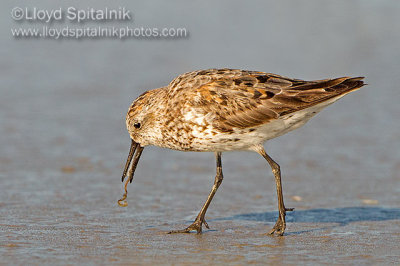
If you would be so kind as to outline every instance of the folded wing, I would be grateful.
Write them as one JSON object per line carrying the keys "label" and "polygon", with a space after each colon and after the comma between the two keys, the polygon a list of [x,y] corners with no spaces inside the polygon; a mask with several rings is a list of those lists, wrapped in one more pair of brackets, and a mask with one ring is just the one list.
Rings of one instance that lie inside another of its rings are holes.
{"label": "folded wing", "polygon": [[269,73],[226,69],[212,69],[210,70],[187,73],[180,80],[185,80],[184,84],[193,84],[186,88],[173,80],[173,90],[185,93],[191,92],[194,97],[189,98],[190,105],[209,117],[213,125],[221,130],[230,131],[234,128],[245,128],[254,127],[280,117],[312,106],[343,94],[346,94],[363,86],[362,76],[353,78],[347,77],[314,81],[307,81],[289,78]]}

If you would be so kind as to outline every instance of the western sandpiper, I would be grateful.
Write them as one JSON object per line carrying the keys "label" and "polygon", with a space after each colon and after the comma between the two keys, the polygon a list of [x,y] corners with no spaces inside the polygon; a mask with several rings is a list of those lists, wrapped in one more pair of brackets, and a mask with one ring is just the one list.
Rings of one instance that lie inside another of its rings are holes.
{"label": "western sandpiper", "polygon": [[221,156],[222,152],[237,150],[255,151],[264,157],[269,164],[275,177],[278,200],[279,218],[269,234],[283,235],[286,227],[285,215],[294,208],[286,208],[283,200],[280,167],[265,151],[263,143],[270,139],[280,136],[303,125],[314,115],[343,96],[363,86],[363,77],[345,77],[312,81],[293,79],[269,73],[231,69],[209,69],[182,74],[174,79],[168,86],[147,91],[137,98],[129,108],[126,118],[126,124],[131,140],[131,147],[122,177],[122,181],[127,177],[124,196],[119,201],[120,206],[126,206],[127,184],[132,181],[135,170],[144,147],[151,145],[183,151],[214,152],[216,159],[216,175],[212,190],[194,222],[183,230],[172,231],[169,233],[187,233],[193,231],[201,233],[203,224],[209,228],[204,216],[208,207],[223,179]]}

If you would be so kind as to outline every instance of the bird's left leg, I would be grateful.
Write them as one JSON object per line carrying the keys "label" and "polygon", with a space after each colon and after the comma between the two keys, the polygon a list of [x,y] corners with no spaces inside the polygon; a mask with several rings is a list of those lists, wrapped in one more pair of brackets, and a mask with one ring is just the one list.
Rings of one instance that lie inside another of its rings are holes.
{"label": "bird's left leg", "polygon": [[287,210],[288,211],[292,211],[295,209],[293,208],[286,208],[284,204],[282,188],[280,166],[267,154],[262,146],[258,146],[257,148],[256,146],[256,151],[265,158],[271,167],[273,173],[275,177],[277,194],[278,198],[278,202],[279,216],[277,221],[275,225],[269,233],[269,234],[273,234],[275,233],[281,236],[283,235],[286,228],[286,222],[285,218]]}
{"label": "bird's left leg", "polygon": [[170,231],[169,233],[188,233],[192,231],[197,231],[197,235],[198,234],[202,233],[202,224],[204,224],[209,230],[209,226],[205,220],[205,215],[208,208],[218,188],[222,182],[223,178],[222,168],[221,157],[221,152],[215,152],[216,160],[216,174],[214,184],[210,193],[205,203],[193,223],[185,229],[181,230]]}

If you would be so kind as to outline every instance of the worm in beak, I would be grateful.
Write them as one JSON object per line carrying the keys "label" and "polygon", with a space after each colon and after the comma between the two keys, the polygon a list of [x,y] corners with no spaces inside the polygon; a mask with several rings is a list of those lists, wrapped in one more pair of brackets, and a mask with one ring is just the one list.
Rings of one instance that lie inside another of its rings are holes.
{"label": "worm in beak", "polygon": [[125,192],[123,196],[118,202],[119,206],[124,207],[126,207],[128,204],[126,200],[127,196],[127,185],[132,182],[134,174],[135,171],[141,155],[144,148],[139,145],[141,144],[134,142],[136,141],[132,140],[130,149],[126,164],[123,172],[121,181],[123,182],[125,178],[126,177],[127,177],[124,188]]}

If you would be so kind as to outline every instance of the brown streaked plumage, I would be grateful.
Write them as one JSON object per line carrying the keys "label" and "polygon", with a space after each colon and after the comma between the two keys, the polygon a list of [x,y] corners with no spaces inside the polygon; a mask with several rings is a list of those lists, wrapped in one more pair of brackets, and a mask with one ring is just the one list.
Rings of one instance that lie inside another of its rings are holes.
{"label": "brown streaked plumage", "polygon": [[122,178],[129,177],[125,185],[125,194],[119,203],[124,206],[127,193],[126,186],[132,180],[134,172],[144,147],[150,145],[184,151],[211,151],[215,153],[217,164],[217,172],[213,188],[207,200],[193,224],[183,230],[171,232],[188,232],[195,230],[200,234],[203,224],[208,228],[205,218],[205,214],[210,203],[223,178],[222,172],[221,153],[225,151],[238,150],[248,150],[255,151],[263,156],[269,163],[275,176],[278,196],[279,218],[271,232],[282,236],[286,227],[285,219],[286,211],[292,211],[284,206],[279,165],[266,153],[262,144],[269,139],[274,138],[299,127],[304,124],[314,115],[328,105],[334,102],[348,93],[359,88],[364,85],[361,77],[352,78],[346,77],[313,81],[307,81],[289,78],[269,73],[231,69],[209,69],[182,74],[173,80],[168,86],[148,91],[137,98],[132,104],[128,111],[126,118],[126,123],[132,142],[131,148]]}

